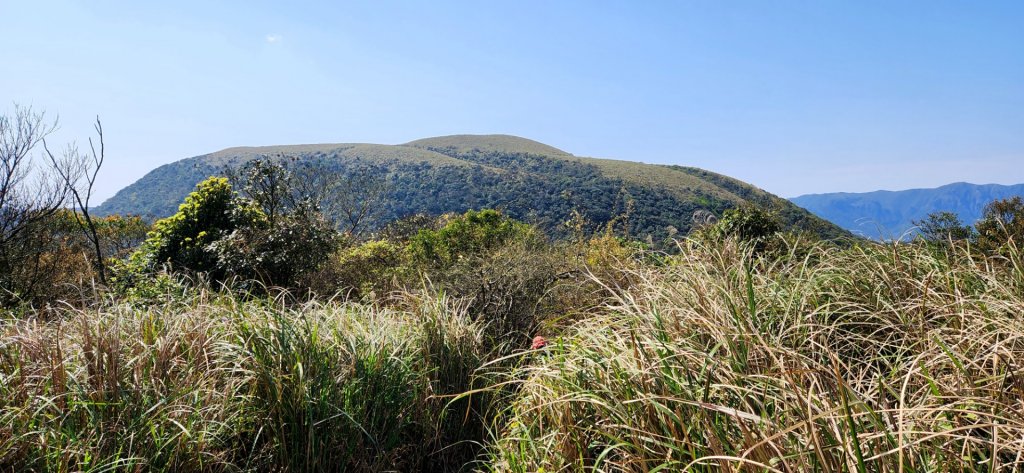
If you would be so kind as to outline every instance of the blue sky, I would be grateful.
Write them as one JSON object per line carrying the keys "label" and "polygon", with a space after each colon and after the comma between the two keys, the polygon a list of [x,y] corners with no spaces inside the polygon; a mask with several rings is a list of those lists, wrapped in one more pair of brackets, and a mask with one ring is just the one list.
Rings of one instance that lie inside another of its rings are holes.
{"label": "blue sky", "polygon": [[101,200],[161,164],[233,146],[335,142],[399,143],[430,136],[461,133],[508,133],[542,141],[578,155],[696,166],[734,176],[785,197],[806,193],[930,187],[956,181],[1024,183],[1024,2],[867,1],[477,2],[286,2],[248,1],[160,2],[0,0],[5,38],[0,44],[2,111],[19,102],[61,117],[61,130],[51,141],[86,140],[96,114],[103,120],[108,153],[99,188]]}

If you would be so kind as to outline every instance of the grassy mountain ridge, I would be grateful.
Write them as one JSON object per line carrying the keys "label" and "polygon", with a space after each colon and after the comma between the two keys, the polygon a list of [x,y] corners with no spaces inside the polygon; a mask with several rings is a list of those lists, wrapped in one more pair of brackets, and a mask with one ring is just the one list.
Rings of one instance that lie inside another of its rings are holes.
{"label": "grassy mountain ridge", "polygon": [[532,154],[548,156],[574,156],[569,153],[549,145],[532,140],[511,135],[495,134],[493,135],[452,135],[420,139],[405,144],[404,146],[426,149],[449,149],[455,154],[461,154],[471,152],[493,152],[527,154]]}
{"label": "grassy mountain ridge", "polygon": [[933,188],[912,189],[897,191],[878,191],[862,193],[832,193],[803,195],[789,200],[817,215],[853,232],[873,238],[897,238],[911,231],[913,227],[912,221],[924,219],[930,213],[942,211],[956,212],[965,224],[973,224],[981,217],[984,206],[991,201],[1024,194],[1024,184],[1010,185],[987,184],[981,185],[959,182]]}
{"label": "grassy mountain ridge", "polygon": [[813,231],[825,237],[840,237],[846,232],[815,217],[791,203],[741,181],[699,169],[580,157],[535,141],[507,135],[455,135],[418,140],[402,145],[386,145],[353,143],[231,148],[161,166],[121,191],[98,208],[99,214],[128,213],[160,217],[169,215],[200,180],[260,156],[282,156],[304,163],[314,163],[326,172],[352,173],[365,171],[386,181],[389,191],[371,228],[414,213],[436,214],[488,207],[499,208],[516,218],[534,223],[556,234],[565,230],[563,224],[575,211],[581,211],[594,226],[602,225],[631,208],[628,229],[633,236],[658,240],[668,235],[670,226],[684,233],[690,229],[694,211],[705,210],[719,216],[726,210],[748,202],[777,211],[786,226]]}

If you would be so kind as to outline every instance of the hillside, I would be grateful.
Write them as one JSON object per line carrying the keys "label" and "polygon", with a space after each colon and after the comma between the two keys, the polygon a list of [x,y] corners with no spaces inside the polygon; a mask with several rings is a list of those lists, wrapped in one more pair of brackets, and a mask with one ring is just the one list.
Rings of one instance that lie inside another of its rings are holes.
{"label": "hillside", "polygon": [[879,191],[863,193],[833,193],[804,195],[790,199],[794,203],[854,233],[877,239],[888,239],[902,236],[912,230],[914,220],[921,220],[931,213],[941,211],[949,211],[957,214],[965,224],[972,224],[981,217],[984,206],[991,201],[1024,194],[1024,184],[1006,186],[994,184],[980,185],[960,182],[929,189],[914,189],[898,191]]}
{"label": "hillside", "polygon": [[787,227],[808,230],[832,239],[846,233],[785,200],[743,182],[696,168],[645,164],[636,162],[578,157],[543,143],[507,135],[455,135],[418,140],[403,145],[335,144],[232,148],[160,166],[98,207],[97,214],[136,214],[153,217],[169,216],[200,180],[260,156],[284,156],[306,164],[314,164],[329,172],[368,172],[385,180],[388,188],[383,210],[372,223],[372,227],[415,213],[438,214],[487,207],[499,208],[518,219],[537,224],[554,234],[564,231],[563,223],[578,209],[596,227],[626,212],[630,201],[629,232],[637,237],[659,240],[668,235],[670,226],[685,234],[691,228],[693,212],[704,209],[716,215],[746,202],[776,211]]}

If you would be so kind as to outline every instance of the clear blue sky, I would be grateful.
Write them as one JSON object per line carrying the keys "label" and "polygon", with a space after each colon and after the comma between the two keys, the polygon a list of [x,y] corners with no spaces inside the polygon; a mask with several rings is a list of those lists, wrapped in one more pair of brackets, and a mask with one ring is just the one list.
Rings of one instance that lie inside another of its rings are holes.
{"label": "clear blue sky", "polygon": [[17,102],[60,115],[62,129],[54,141],[85,140],[95,114],[103,120],[109,155],[99,191],[103,199],[160,164],[233,146],[334,142],[400,143],[423,137],[461,133],[508,133],[542,141],[578,155],[696,166],[731,175],[788,198],[802,193],[931,187],[954,181],[1024,183],[1024,2],[866,1],[681,1],[337,2],[189,1],[160,2],[0,0],[4,39],[0,44],[0,110]]}

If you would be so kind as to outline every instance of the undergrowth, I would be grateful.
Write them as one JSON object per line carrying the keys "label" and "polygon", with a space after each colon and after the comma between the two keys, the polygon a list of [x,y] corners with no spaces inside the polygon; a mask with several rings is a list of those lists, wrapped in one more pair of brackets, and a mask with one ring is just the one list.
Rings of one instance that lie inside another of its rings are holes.
{"label": "undergrowth", "polygon": [[[238,301],[233,298],[200,293],[187,300],[152,306],[113,305],[99,310],[71,311],[58,321],[10,320],[3,324],[0,348],[0,471],[332,471],[453,470],[472,459],[485,432],[481,428],[465,427],[467,408],[486,409],[482,402],[452,404],[449,397],[473,389],[475,371],[485,358],[481,327],[468,318],[462,305],[443,296],[406,296],[404,311],[352,304],[311,303],[288,307],[275,300]],[[461,443],[470,447],[449,448]]]}
{"label": "undergrowth", "polygon": [[[514,306],[498,314],[537,314],[526,325],[546,339],[537,350],[474,307],[473,296],[453,297],[434,289],[403,290],[382,302],[294,301],[196,289],[175,292],[173,297],[112,301],[91,308],[6,316],[0,323],[0,471],[608,471],[637,472],[674,471],[1021,471],[1024,467],[1024,265],[1016,248],[987,259],[962,246],[943,253],[915,244],[864,244],[847,248],[793,239],[765,248],[726,242],[685,241],[676,254],[638,261],[609,258],[614,267],[590,267],[591,279],[553,272],[554,285],[527,311]],[[573,292],[563,287],[581,284],[589,289]]]}
{"label": "undergrowth", "polygon": [[542,354],[509,375],[520,387],[489,452],[487,469],[495,471],[1020,471],[1024,466],[1024,293],[1019,253],[997,260],[978,258],[964,250],[944,260],[916,245],[870,245],[847,249],[791,241],[778,253],[760,255],[735,244],[684,247],[667,268],[644,268],[633,274],[639,282],[595,315],[570,327]]}

